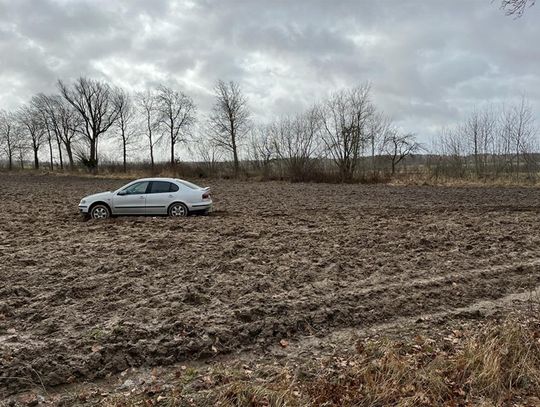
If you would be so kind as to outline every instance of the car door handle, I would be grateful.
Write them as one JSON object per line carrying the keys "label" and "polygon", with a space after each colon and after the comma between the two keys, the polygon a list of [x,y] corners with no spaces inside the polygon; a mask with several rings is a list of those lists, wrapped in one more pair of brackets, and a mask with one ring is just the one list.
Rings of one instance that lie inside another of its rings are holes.
{"label": "car door handle", "polygon": [[167,197],[172,198],[173,198],[173,195],[170,195]]}
{"label": "car door handle", "polygon": [[144,196],[140,196],[140,199],[145,199],[145,197]]}

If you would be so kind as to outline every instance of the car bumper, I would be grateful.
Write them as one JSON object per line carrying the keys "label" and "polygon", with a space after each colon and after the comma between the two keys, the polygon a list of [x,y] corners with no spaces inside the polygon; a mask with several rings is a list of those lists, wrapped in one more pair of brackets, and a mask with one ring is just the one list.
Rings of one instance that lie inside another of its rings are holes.
{"label": "car bumper", "polygon": [[189,210],[193,212],[198,211],[208,211],[208,212],[212,211],[213,207],[213,202],[211,201],[202,201],[202,202],[190,204],[189,206]]}
{"label": "car bumper", "polygon": [[89,210],[88,206],[84,205],[79,205],[78,208],[79,208],[79,212],[83,214],[87,214],[88,212],[88,208]]}

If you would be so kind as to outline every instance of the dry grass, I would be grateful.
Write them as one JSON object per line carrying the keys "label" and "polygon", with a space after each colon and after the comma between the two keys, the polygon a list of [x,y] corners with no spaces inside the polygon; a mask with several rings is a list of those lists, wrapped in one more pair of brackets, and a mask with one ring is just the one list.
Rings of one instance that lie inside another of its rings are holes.
{"label": "dry grass", "polygon": [[419,337],[407,343],[390,340],[358,341],[356,352],[294,366],[267,365],[253,371],[237,366],[224,366],[204,372],[189,372],[166,390],[148,393],[148,389],[135,389],[128,395],[110,397],[102,400],[98,405],[113,406],[239,406],[262,407],[307,406],[453,406],[470,405],[493,406],[519,405],[526,406],[540,405],[540,326],[537,321],[528,320],[524,322],[507,321],[501,324],[490,323],[474,331],[455,331],[437,340]]}
{"label": "dry grass", "polygon": [[469,334],[457,331],[440,342],[418,337],[415,344],[403,344],[394,342],[370,343],[357,355],[348,359],[337,359],[322,367],[316,379],[306,383],[304,389],[314,405],[368,406],[398,405],[402,406],[435,405],[458,405],[469,402],[488,405],[503,405],[521,396],[532,396],[540,394],[540,347],[538,326],[527,326],[513,322],[507,322],[501,325],[491,324],[478,332]]}
{"label": "dry grass", "polygon": [[[29,174],[63,176],[76,176],[92,178],[112,178],[129,180],[154,176],[159,177],[184,178],[194,180],[202,178],[215,179],[228,179],[232,178],[259,182],[268,181],[280,181],[326,183],[332,184],[341,183],[339,177],[334,172],[313,171],[305,178],[297,179],[293,177],[273,175],[267,176],[251,171],[243,171],[235,176],[226,166],[218,171],[209,171],[195,163],[179,163],[174,167],[161,163],[156,165],[153,171],[146,165],[133,165],[125,173],[118,165],[102,166],[96,175],[82,168],[76,168],[75,170],[51,171],[45,168],[38,170],[28,169],[22,170],[16,169],[11,172]],[[434,177],[425,171],[395,173],[394,177],[387,174],[379,173],[356,177],[351,183],[370,184],[387,184],[397,186],[430,186],[465,187],[538,187],[540,180],[540,175],[531,178],[524,175],[517,179],[515,176],[503,175],[497,177],[485,178],[480,179],[473,176],[467,177]]]}
{"label": "dry grass", "polygon": [[479,397],[485,397],[499,402],[509,400],[516,394],[523,390],[540,394],[540,336],[538,331],[534,332],[529,331],[517,324],[509,322],[501,326],[494,326],[481,333],[471,341],[467,342],[463,350],[456,359],[454,371],[462,370],[465,381],[461,383],[463,387],[467,387],[472,395]]}
{"label": "dry grass", "polygon": [[403,186],[433,186],[456,187],[539,187],[538,179],[534,180],[523,178],[516,180],[515,178],[503,177],[487,179],[463,178],[447,178],[441,177],[435,178],[428,176],[403,174],[399,174],[393,178],[388,180],[388,185]]}
{"label": "dry grass", "polygon": [[[14,168],[11,172],[18,172],[53,175],[73,175],[86,177],[130,179],[158,176],[165,177],[195,179],[201,178],[220,179],[234,179],[258,181],[278,181],[328,183],[332,184],[341,183],[342,180],[331,163],[322,164],[316,160],[307,172],[299,173],[282,168],[284,164],[276,162],[277,167],[267,172],[248,162],[243,162],[239,173],[234,173],[231,162],[219,162],[212,165],[200,162],[178,162],[173,166],[167,162],[159,162],[152,168],[149,163],[142,162],[130,163],[125,172],[121,163],[101,161],[98,173],[93,173],[79,164],[73,170],[66,167],[63,171],[58,168],[51,172],[47,163],[43,163],[40,170]],[[374,173],[367,169],[358,173],[348,182],[366,184],[420,185],[459,187],[483,187],[538,186],[540,181],[540,173],[535,172],[507,173],[492,173],[488,172],[485,176],[479,177],[469,170],[462,173],[436,174],[426,165],[407,165],[392,175],[386,170],[378,170]],[[8,171],[4,168],[0,167],[0,171]]]}

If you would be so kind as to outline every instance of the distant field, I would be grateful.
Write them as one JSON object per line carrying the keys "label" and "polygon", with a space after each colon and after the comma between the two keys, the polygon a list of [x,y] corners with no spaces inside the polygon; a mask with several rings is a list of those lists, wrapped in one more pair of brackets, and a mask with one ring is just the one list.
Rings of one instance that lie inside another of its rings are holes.
{"label": "distant field", "polygon": [[523,293],[540,285],[540,190],[531,188],[451,188],[237,182],[233,181],[194,181],[212,188],[217,211],[210,215],[183,219],[124,217],[103,221],[82,221],[76,206],[83,195],[119,187],[125,180],[0,174],[0,397],[40,383],[46,387],[76,381],[91,380],[134,366],[158,366],[236,350],[253,349],[308,334],[318,336],[346,327],[367,327],[407,317],[444,313],[488,299],[497,300],[513,293]]}

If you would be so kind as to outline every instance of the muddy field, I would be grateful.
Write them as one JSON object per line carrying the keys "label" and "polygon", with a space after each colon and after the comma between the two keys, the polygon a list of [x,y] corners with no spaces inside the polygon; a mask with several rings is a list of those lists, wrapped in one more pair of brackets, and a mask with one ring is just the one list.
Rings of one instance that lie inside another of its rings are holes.
{"label": "muddy field", "polygon": [[449,314],[454,310],[531,291],[540,285],[540,190],[523,188],[445,188],[236,182],[228,181],[194,182],[212,187],[216,210],[211,216],[197,216],[184,219],[124,217],[103,221],[83,221],[76,210],[81,196],[122,186],[123,180],[0,174],[0,398],[35,385],[49,386],[95,379],[136,366],[155,366],[208,357],[237,350],[263,349],[286,338],[294,340],[307,335],[323,337],[343,328],[366,328],[403,319]]}

